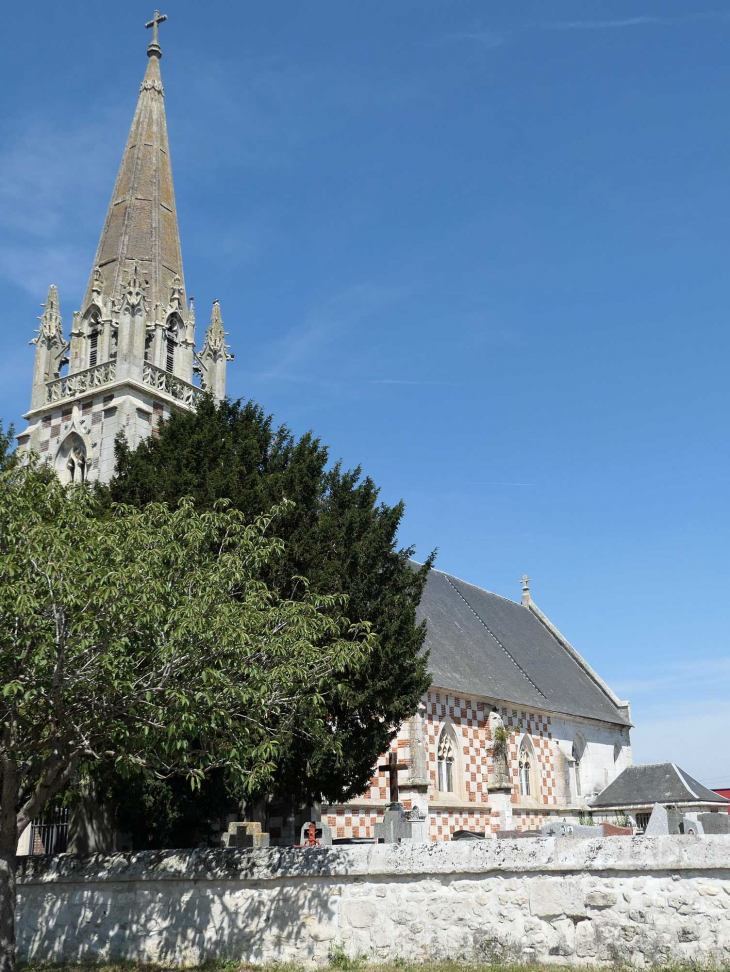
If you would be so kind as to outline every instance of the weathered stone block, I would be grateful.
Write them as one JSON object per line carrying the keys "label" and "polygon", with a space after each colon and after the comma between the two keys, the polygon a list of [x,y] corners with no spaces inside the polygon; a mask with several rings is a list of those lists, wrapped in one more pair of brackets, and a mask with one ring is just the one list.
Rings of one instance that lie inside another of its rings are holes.
{"label": "weathered stone block", "polygon": [[617,896],[614,892],[600,891],[592,891],[587,894],[585,900],[586,907],[600,909],[612,907],[617,903]]}
{"label": "weathered stone block", "polygon": [[586,914],[584,893],[578,881],[562,879],[548,880],[536,880],[531,884],[529,894],[530,914],[543,918],[558,917],[562,915],[569,917],[584,917]]}
{"label": "weathered stone block", "polygon": [[358,900],[344,900],[341,909],[341,914],[350,925],[354,928],[366,928],[370,927],[375,923],[377,916],[377,909],[375,904],[366,901]]}

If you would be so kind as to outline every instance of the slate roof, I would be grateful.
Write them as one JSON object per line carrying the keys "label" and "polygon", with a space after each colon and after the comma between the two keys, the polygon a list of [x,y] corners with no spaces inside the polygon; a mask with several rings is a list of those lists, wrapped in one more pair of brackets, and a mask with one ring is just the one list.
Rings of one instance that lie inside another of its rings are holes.
{"label": "slate roof", "polygon": [[539,618],[525,606],[481,589],[443,572],[431,570],[419,609],[419,619],[427,619],[426,647],[429,651],[433,685],[467,694],[475,694],[541,710],[583,716],[615,724],[629,725],[626,714]]}
{"label": "slate roof", "polygon": [[591,803],[591,808],[651,805],[655,803],[665,804],[684,803],[730,803],[728,799],[707,788],[671,762],[628,766]]}

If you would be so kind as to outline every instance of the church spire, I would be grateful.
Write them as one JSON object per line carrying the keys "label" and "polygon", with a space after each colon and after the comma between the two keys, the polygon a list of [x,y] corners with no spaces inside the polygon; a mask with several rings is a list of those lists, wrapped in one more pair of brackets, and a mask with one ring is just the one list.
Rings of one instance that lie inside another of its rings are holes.
{"label": "church spire", "polygon": [[155,17],[145,26],[153,28],[153,36],[147,52],[149,60],[141,86],[137,105],[93,265],[102,271],[104,286],[103,295],[93,294],[94,270],[91,275],[82,306],[84,310],[94,301],[120,300],[127,282],[136,266],[143,284],[145,301],[150,308],[167,308],[172,287],[179,291],[183,306],[187,306],[166,121],[160,66],[161,50],[158,37],[158,26],[167,18],[155,10]]}
{"label": "church spire", "polygon": [[68,341],[64,340],[57,289],[51,286],[35,338],[35,363],[29,425],[18,437],[19,452],[37,452],[65,483],[79,474],[83,480],[109,481],[115,470],[115,442],[122,433],[131,449],[156,430],[176,410],[194,409],[204,392],[220,400],[225,396],[226,366],[231,357],[217,300],[200,354],[195,351],[195,316],[192,297],[188,300],[183,272],[160,70],[159,26],[168,18],[157,11],[146,26],[152,29],[147,65],[132,123],[82,305],[74,315]]}

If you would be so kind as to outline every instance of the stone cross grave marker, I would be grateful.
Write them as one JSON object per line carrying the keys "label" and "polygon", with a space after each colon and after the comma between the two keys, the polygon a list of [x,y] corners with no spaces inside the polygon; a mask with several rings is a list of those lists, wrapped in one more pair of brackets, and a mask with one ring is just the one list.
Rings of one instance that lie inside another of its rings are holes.
{"label": "stone cross grave marker", "polygon": [[388,770],[389,774],[390,806],[399,805],[399,795],[398,772],[401,769],[408,769],[407,763],[399,763],[396,751],[392,750],[389,752],[387,764],[378,766],[378,770]]}

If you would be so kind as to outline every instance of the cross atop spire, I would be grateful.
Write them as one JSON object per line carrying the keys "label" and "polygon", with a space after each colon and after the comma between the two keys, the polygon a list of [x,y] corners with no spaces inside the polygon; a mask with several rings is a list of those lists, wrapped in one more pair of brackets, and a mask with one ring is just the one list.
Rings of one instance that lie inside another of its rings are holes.
{"label": "cross atop spire", "polygon": [[527,574],[523,574],[523,577],[519,580],[522,585],[522,604],[525,605],[529,604],[531,600],[529,584],[532,580],[532,578],[528,577]]}
{"label": "cross atop spire", "polygon": [[153,29],[152,41],[147,49],[148,56],[157,56],[158,58],[162,56],[161,49],[159,45],[158,32],[159,24],[168,19],[166,14],[160,15],[159,10],[155,10],[153,19],[146,23],[144,27]]}

